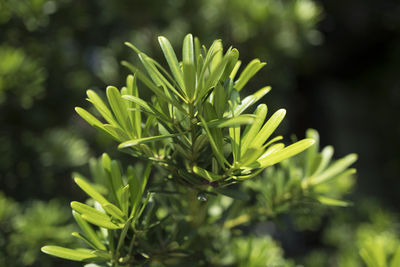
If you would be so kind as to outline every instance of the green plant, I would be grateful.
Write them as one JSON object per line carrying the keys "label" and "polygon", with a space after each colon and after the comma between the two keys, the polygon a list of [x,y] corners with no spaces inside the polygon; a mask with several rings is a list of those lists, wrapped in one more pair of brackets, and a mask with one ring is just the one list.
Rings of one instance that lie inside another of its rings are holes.
{"label": "green plant", "polygon": [[[299,203],[296,193],[301,190],[301,196],[311,197],[323,204],[345,205],[341,200],[329,198],[329,192],[319,189],[320,184],[352,174],[353,170],[345,171],[356,158],[351,155],[328,166],[333,152],[328,148],[317,154],[318,147],[314,145],[317,135],[315,131],[310,131],[311,138],[307,138],[285,147],[280,136],[270,138],[285,116],[285,110],[279,109],[267,120],[267,106],[260,103],[253,113],[245,114],[248,109],[270,91],[270,87],[265,87],[246,97],[241,97],[240,93],[247,83],[265,64],[254,58],[237,76],[241,63],[238,50],[230,47],[224,53],[222,42],[217,39],[208,49],[189,33],[183,40],[182,59],[179,63],[171,44],[165,37],[158,37],[170,71],[131,44],[127,43],[138,55],[145,71],[127,62],[123,62],[134,74],[127,77],[126,86],[119,90],[112,86],[107,87],[106,93],[108,105],[92,90],[87,91],[88,99],[104,120],[103,122],[84,109],[76,108],[77,113],[90,124],[119,143],[118,148],[135,158],[147,161],[146,167],[141,173],[139,165],[128,167],[125,173],[121,172],[121,164],[104,154],[101,160],[92,160],[91,167],[94,184],[77,173],[74,177],[76,184],[90,197],[86,203],[71,202],[74,216],[83,233],[72,233],[92,248],[71,249],[57,246],[46,246],[41,249],[46,253],[71,260],[91,262],[102,262],[110,266],[125,266],[149,264],[153,266],[194,264],[195,266],[230,265],[216,256],[233,240],[238,240],[237,227],[256,218],[259,213],[243,214],[243,207],[250,208],[255,206],[243,185],[250,182],[242,182],[256,177],[266,168],[282,162],[283,172],[289,173],[288,181],[295,181],[296,187],[282,187],[286,178],[269,178],[278,198],[289,195],[295,203]],[[253,258],[254,266],[265,258],[250,254],[237,257],[235,261],[246,265],[246,259]],[[312,147],[298,166],[291,158],[285,166],[284,161]],[[258,206],[267,211],[272,203],[259,201]],[[139,94],[138,84],[146,88],[146,98]],[[271,197],[268,192],[255,190],[257,195]],[[263,251],[265,241],[255,241]],[[243,241],[237,241],[237,246],[242,247]],[[150,180],[150,169],[154,170]],[[247,240],[249,249],[252,241]]]}

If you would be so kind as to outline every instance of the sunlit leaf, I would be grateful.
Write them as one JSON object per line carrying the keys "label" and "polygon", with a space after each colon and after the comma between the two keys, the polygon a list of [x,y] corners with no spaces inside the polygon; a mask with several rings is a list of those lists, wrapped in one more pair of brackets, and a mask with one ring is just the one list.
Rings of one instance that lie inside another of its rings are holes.
{"label": "sunlit leaf", "polygon": [[71,249],[58,246],[45,246],[41,248],[41,251],[47,254],[58,257],[70,260],[77,261],[85,261],[89,260],[94,261],[99,259],[99,257],[98,256],[93,254],[93,250],[85,249]]}

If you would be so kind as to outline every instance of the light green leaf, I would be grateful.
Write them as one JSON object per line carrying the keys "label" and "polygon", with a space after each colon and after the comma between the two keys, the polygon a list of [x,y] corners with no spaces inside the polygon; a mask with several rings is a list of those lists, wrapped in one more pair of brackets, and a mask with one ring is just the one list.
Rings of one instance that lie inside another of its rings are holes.
{"label": "light green leaf", "polygon": [[122,143],[117,147],[120,149],[121,149],[147,143],[152,142],[158,141],[174,137],[181,135],[185,133],[180,133],[176,134],[171,134],[155,136],[147,137],[136,139],[130,140]]}
{"label": "light green leaf", "polygon": [[106,228],[109,229],[117,229],[121,228],[121,226],[116,224],[111,221],[111,218],[104,213],[93,208],[89,206],[79,202],[74,201],[72,202],[71,203],[71,208],[80,214],[82,218],[91,223],[100,227]]}
{"label": "light green leaf", "polygon": [[91,197],[102,205],[109,203],[103,196],[94,189],[94,187],[87,182],[81,178],[75,177],[74,180],[77,185],[85,192]]}
{"label": "light green leaf", "polygon": [[130,139],[129,137],[120,127],[108,124],[104,124],[103,126],[105,131],[113,137],[118,141],[122,141]]}
{"label": "light green leaf", "polygon": [[352,204],[349,204],[351,203],[345,201],[334,199],[328,197],[320,196],[315,196],[314,198],[320,202],[320,203],[331,206],[335,206],[346,207]]}
{"label": "light green leaf", "polygon": [[95,107],[99,112],[104,119],[109,123],[113,125],[118,125],[117,121],[115,119],[110,110],[102,100],[95,92],[91,90],[87,90],[88,101],[90,101]]}
{"label": "light green leaf", "polygon": [[265,124],[255,138],[253,142],[251,142],[251,147],[258,147],[263,145],[279,125],[285,116],[286,114],[286,110],[284,109],[280,109],[271,116],[271,117]]}
{"label": "light green leaf", "polygon": [[126,221],[125,220],[124,217],[125,217],[123,212],[116,206],[111,203],[107,203],[103,205],[102,205],[104,209],[108,214],[121,221],[122,222]]}
{"label": "light green leaf", "polygon": [[306,151],[305,170],[305,176],[307,177],[311,176],[313,171],[313,165],[314,167],[317,163],[317,158],[319,147],[319,135],[317,131],[313,129],[308,129],[306,132],[306,137],[315,140],[315,144]]}
{"label": "light green leaf", "polygon": [[154,114],[153,112],[154,108],[150,106],[147,102],[137,97],[130,95],[122,95],[122,98],[130,101],[138,105],[148,112],[152,114]]}
{"label": "light green leaf", "polygon": [[180,103],[175,99],[173,99],[165,94],[162,90],[158,87],[144,74],[141,71],[131,64],[125,61],[120,62],[122,65],[127,67],[128,68],[137,75],[137,78],[143,82],[159,99],[167,102],[171,104],[183,112],[185,112],[185,111],[182,107],[181,103]]}
{"label": "light green leaf", "polygon": [[111,163],[111,170],[110,175],[111,173],[111,179],[114,193],[117,198],[117,203],[121,204],[121,199],[122,189],[124,186],[124,184],[122,178],[120,165],[117,160],[112,160]]}
{"label": "light green leaf", "polygon": [[121,207],[122,211],[124,214],[128,215],[128,211],[130,202],[130,193],[129,184],[127,184],[127,185],[123,187],[121,195]]}
{"label": "light green leaf", "polygon": [[272,89],[270,88],[272,87],[268,86],[261,89],[255,93],[244,98],[239,105],[235,108],[234,112],[234,116],[238,116],[239,115],[243,112],[249,107],[255,103],[265,95]]}
{"label": "light green leaf", "polygon": [[124,101],[123,103],[120,93],[117,88],[112,86],[108,86],[106,90],[107,97],[112,110],[119,123],[120,126],[124,129],[125,129],[128,135],[131,133],[131,129],[130,122],[128,119],[128,113],[127,109],[128,107]]}
{"label": "light green leaf", "polygon": [[314,177],[310,178],[310,183],[314,184],[318,184],[328,180],[338,175],[342,172],[344,171],[357,160],[357,155],[355,154],[350,154],[345,157],[336,161],[330,165],[327,169],[318,175]]}
{"label": "light green leaf", "polygon": [[[142,53],[138,55],[140,56],[139,57],[146,69],[148,73],[156,85],[164,87],[165,89],[167,88],[172,91],[175,95],[179,97],[184,101],[186,101],[186,99],[176,90],[174,86],[172,86],[168,80],[161,74],[154,64],[151,58]],[[165,93],[171,100],[176,98],[170,97],[169,93],[165,92]]]}
{"label": "light green leaf", "polygon": [[251,164],[251,166],[255,168],[259,167],[260,168],[264,168],[268,167],[293,156],[303,151],[308,148],[313,144],[314,144],[314,140],[310,139],[304,139],[302,140],[297,142],[293,144],[267,156],[258,160],[257,161],[258,164]]}
{"label": "light green leaf", "polygon": [[103,123],[101,122],[97,119],[91,114],[85,110],[79,107],[76,107],[75,110],[81,117],[91,125],[99,128],[103,128]]}
{"label": "light green leaf", "polygon": [[72,213],[75,220],[76,221],[80,228],[86,236],[96,248],[102,250],[106,250],[106,248],[102,242],[101,243],[100,239],[96,233],[90,225],[84,220],[82,218],[80,214],[73,210]]}
{"label": "light green leaf", "polygon": [[194,52],[193,37],[191,34],[187,34],[189,35],[186,35],[183,42],[182,53],[183,58],[182,62],[183,70],[183,74],[185,85],[187,96],[191,99],[193,98],[196,84],[196,72],[195,65]]}
{"label": "light green leaf", "polygon": [[254,59],[249,63],[240,75],[238,80],[236,82],[234,88],[239,91],[245,86],[250,79],[251,78],[265,65],[267,64],[265,63],[261,63],[259,59]]}
{"label": "light green leaf", "polygon": [[[140,110],[136,110],[139,108],[139,105],[133,101],[134,102],[127,106],[130,108],[137,109],[133,111],[130,111],[134,114],[130,116],[129,115],[133,129],[135,132],[135,137],[140,139],[141,135],[141,114]],[[127,94],[133,97],[138,98],[139,98],[139,96],[136,79],[137,81],[136,73],[134,76],[130,75],[128,75],[126,83],[127,83]]]}
{"label": "light green leaf", "polygon": [[66,259],[75,261],[79,261],[98,260],[98,256],[93,254],[93,250],[85,249],[71,249],[58,246],[45,246],[41,248],[41,251],[47,254],[58,257]]}
{"label": "light green leaf", "polygon": [[310,175],[315,176],[316,176],[320,174],[322,171],[326,169],[330,162],[334,152],[334,150],[332,146],[327,146],[320,152],[321,159],[319,162],[318,166],[316,166],[316,170]]}
{"label": "light green leaf", "polygon": [[256,118],[253,124],[247,126],[243,135],[243,137],[241,141],[241,156],[243,156],[245,152],[246,152],[250,145],[255,139],[261,128],[265,120],[267,113],[267,106],[264,104],[262,104],[257,107],[255,114]]}
{"label": "light green leaf", "polygon": [[180,88],[185,89],[184,85],[183,76],[180,66],[175,53],[170,43],[166,37],[160,36],[159,38],[158,36],[159,43],[166,59],[172,73]]}
{"label": "light green leaf", "polygon": [[77,232],[72,232],[71,235],[79,239],[90,246],[95,249],[97,249],[97,247],[87,238],[81,234]]}

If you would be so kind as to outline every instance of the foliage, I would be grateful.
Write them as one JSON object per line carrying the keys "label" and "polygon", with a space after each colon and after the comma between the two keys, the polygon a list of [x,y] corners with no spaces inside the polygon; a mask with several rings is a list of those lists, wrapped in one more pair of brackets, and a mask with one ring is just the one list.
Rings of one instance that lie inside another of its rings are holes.
{"label": "foliage", "polygon": [[[120,143],[118,148],[137,158],[147,159],[148,163],[142,175],[131,165],[123,175],[119,163],[106,154],[99,160],[91,160],[91,170],[95,185],[76,173],[74,181],[90,197],[86,204],[74,201],[70,203],[75,219],[82,233],[73,232],[74,236],[84,241],[91,249],[82,248],[74,249],[52,245],[42,247],[43,252],[69,260],[106,263],[111,266],[152,264],[150,266],[164,265],[227,266],[234,263],[243,266],[256,266],[262,263],[291,265],[283,259],[281,249],[267,236],[252,238],[235,234],[239,226],[259,220],[260,211],[268,211],[270,215],[284,211],[278,207],[282,204],[259,201],[274,192],[277,199],[288,198],[295,204],[301,204],[298,192],[323,204],[344,206],[345,201],[329,198],[329,191],[319,189],[321,184],[331,181],[338,181],[353,174],[355,170],[346,170],[356,159],[356,155],[350,155],[331,164],[332,147],[325,148],[320,154],[314,139],[318,139],[317,131],[309,130],[307,138],[286,147],[280,142],[281,136],[269,139],[284,117],[286,111],[278,110],[266,122],[267,108],[265,104],[258,105],[253,114],[243,114],[243,112],[270,91],[268,86],[242,99],[239,93],[247,83],[265,65],[257,59],[250,62],[235,79],[240,65],[238,50],[230,48],[223,54],[221,41],[215,41],[209,49],[200,45],[199,40],[188,33],[183,42],[182,61],[178,61],[172,46],[166,38],[159,37],[160,45],[170,69],[170,73],[130,43],[126,44],[135,51],[146,69],[146,73],[127,62],[122,63],[135,73],[128,76],[126,86],[121,89],[109,86],[106,91],[108,106],[93,90],[87,90],[88,99],[107,123],[102,122],[85,109],[75,108],[79,115],[97,129]],[[284,187],[285,177],[268,178],[270,192],[254,190],[257,186],[251,187],[258,197],[256,206],[251,200],[240,182],[253,178],[266,168],[288,159],[287,164],[282,163],[282,173],[288,173],[287,181],[298,181],[298,187]],[[139,96],[138,79],[152,94],[147,101]],[[151,165],[159,170],[148,185]],[[310,152],[304,153],[300,159],[289,159],[310,147]],[[227,244],[232,244],[232,249],[222,258],[217,256],[226,251]],[[341,197],[344,190],[339,189],[333,196]],[[239,251],[232,259],[232,251]]]}
{"label": "foliage", "polygon": [[[159,37],[159,42],[169,66],[171,73],[167,72],[161,65],[129,43],[127,44],[137,53],[147,72],[147,76],[136,67],[126,62],[122,62],[136,74],[127,78],[127,85],[120,90],[111,86],[107,88],[107,97],[111,111],[104,103],[98,95],[91,90],[87,91],[88,99],[107,122],[103,124],[84,109],[79,108],[75,109],[88,123],[104,132],[121,143],[118,147],[137,157],[146,158],[158,162],[167,169],[174,178],[183,180],[193,185],[211,184],[215,187],[235,181],[251,178],[267,167],[275,164],[306,149],[313,143],[313,139],[305,139],[285,148],[283,143],[273,144],[281,138],[268,140],[285,116],[285,109],[277,110],[266,123],[267,108],[265,104],[259,105],[253,115],[241,114],[270,90],[268,86],[241,100],[239,93],[246,84],[265,64],[256,59],[250,62],[241,73],[239,77],[235,78],[241,63],[238,59],[240,53],[235,49],[230,48],[223,54],[221,41],[215,41],[209,50],[190,34],[183,41],[182,62],[179,63],[170,43],[165,37]],[[140,80],[154,95],[150,103],[140,98],[136,80]],[[249,125],[242,131],[240,126],[244,124]],[[171,144],[167,139],[174,139]],[[192,177],[194,173],[198,179]]]}

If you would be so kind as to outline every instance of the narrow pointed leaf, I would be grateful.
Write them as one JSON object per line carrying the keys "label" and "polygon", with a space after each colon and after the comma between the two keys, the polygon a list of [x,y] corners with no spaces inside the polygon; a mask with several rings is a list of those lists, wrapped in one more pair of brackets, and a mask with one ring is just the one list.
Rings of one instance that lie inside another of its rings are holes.
{"label": "narrow pointed leaf", "polygon": [[[131,111],[133,115],[129,116],[130,118],[132,127],[135,132],[135,137],[140,139],[141,135],[141,114],[140,110],[136,110],[139,108],[139,105],[133,101],[131,102],[134,102],[127,106],[130,108],[137,109],[133,111]],[[137,80],[136,74],[134,75],[128,75],[127,80],[127,94],[133,97],[138,98],[139,98],[139,96],[136,79]]]}
{"label": "narrow pointed leaf", "polygon": [[304,139],[302,140],[297,142],[276,152],[269,155],[261,159],[257,160],[258,166],[257,164],[251,165],[254,167],[266,168],[267,167],[273,165],[277,163],[293,156],[303,151],[308,148],[313,144],[314,144],[314,140],[310,139]]}
{"label": "narrow pointed leaf", "polygon": [[255,112],[256,118],[254,122],[250,125],[247,126],[245,131],[243,135],[243,138],[241,142],[241,153],[242,157],[245,152],[246,152],[250,145],[254,140],[259,132],[265,120],[267,113],[267,106],[264,104],[260,104],[257,108]]}
{"label": "narrow pointed leaf", "polygon": [[249,63],[240,75],[235,85],[235,89],[239,91],[242,90],[242,89],[253,76],[267,63],[261,63],[259,59],[254,59]]}
{"label": "narrow pointed leaf", "polygon": [[105,214],[89,206],[79,202],[75,201],[71,202],[71,208],[80,214],[82,218],[89,222],[98,226],[103,227],[109,229],[117,229],[122,228],[119,226],[112,222],[110,217],[109,217]]}
{"label": "narrow pointed leaf", "polygon": [[128,119],[128,113],[127,108],[128,108],[125,102],[123,102],[120,93],[117,88],[112,86],[108,86],[106,90],[107,97],[113,112],[118,121],[120,126],[122,126],[125,130],[129,132],[131,129]]}
{"label": "narrow pointed leaf", "polygon": [[234,112],[234,116],[238,116],[239,115],[243,112],[249,107],[255,103],[265,95],[272,89],[270,88],[272,87],[268,86],[261,89],[255,93],[244,98],[239,105],[235,108]]}
{"label": "narrow pointed leaf", "polygon": [[313,168],[316,164],[319,147],[319,135],[317,131],[313,129],[308,129],[306,132],[306,137],[315,140],[315,144],[306,151],[305,169],[305,173],[306,177],[307,177],[311,176],[313,172]]}
{"label": "narrow pointed leaf", "polygon": [[335,206],[346,207],[350,205],[352,205],[348,202],[331,198],[322,196],[315,196],[314,198],[320,202],[320,203],[331,206]]}
{"label": "narrow pointed leaf", "polygon": [[99,259],[97,255],[92,254],[93,250],[85,249],[71,249],[58,246],[45,246],[41,248],[41,251],[47,254],[61,258],[62,258],[75,261],[81,261],[92,260]]}
{"label": "narrow pointed leaf", "polygon": [[345,157],[336,161],[330,165],[327,169],[318,175],[310,179],[311,183],[315,184],[324,182],[325,181],[339,174],[344,171],[357,160],[357,155],[355,154],[350,154]]}
{"label": "narrow pointed leaf", "polygon": [[81,234],[77,232],[72,232],[71,235],[79,239],[94,249],[97,249],[97,247],[87,238]]}
{"label": "narrow pointed leaf", "polygon": [[115,218],[116,218],[122,222],[126,221],[125,220],[124,217],[124,213],[116,206],[111,203],[107,203],[103,205],[102,205],[105,211],[110,215]]}
{"label": "narrow pointed leaf", "polygon": [[170,43],[166,37],[160,36],[159,38],[158,36],[159,43],[166,59],[169,66],[172,74],[181,88],[184,89],[183,75],[178,61],[175,53]]}
{"label": "narrow pointed leaf", "polygon": [[75,183],[85,192],[91,197],[102,205],[109,203],[101,194],[96,191],[92,185],[84,180],[80,178],[76,177],[77,178],[74,178]]}
{"label": "narrow pointed leaf", "polygon": [[196,72],[195,65],[194,50],[193,37],[191,34],[187,34],[189,35],[186,35],[183,42],[182,53],[183,58],[182,62],[183,68],[183,74],[186,92],[189,99],[192,99],[194,92],[196,84]]}
{"label": "narrow pointed leaf", "polygon": [[91,90],[87,90],[87,93],[88,99],[95,107],[104,119],[109,123],[113,125],[118,125],[118,124],[113,115],[111,111],[103,101],[95,92]]}
{"label": "narrow pointed leaf", "polygon": [[316,166],[316,170],[312,172],[311,176],[316,176],[320,174],[322,171],[326,169],[330,162],[334,152],[334,150],[332,146],[327,146],[320,152],[321,159],[319,162],[318,166]]}
{"label": "narrow pointed leaf", "polygon": [[251,144],[252,147],[258,147],[263,145],[279,125],[285,116],[286,114],[286,110],[282,109],[280,109],[271,116],[271,117],[265,124],[255,138],[255,139]]}
{"label": "narrow pointed leaf", "polygon": [[83,219],[82,218],[80,214],[74,211],[72,211],[73,215],[74,218],[80,228],[86,236],[96,248],[102,250],[106,250],[106,248],[96,233],[90,225]]}
{"label": "narrow pointed leaf", "polygon": [[103,128],[103,123],[101,122],[97,119],[91,114],[85,110],[79,107],[76,107],[75,110],[84,120],[90,124],[90,125],[95,126],[99,128]]}

